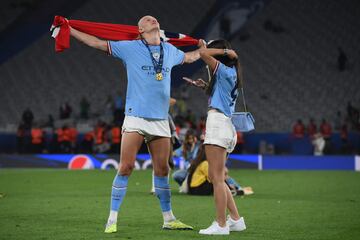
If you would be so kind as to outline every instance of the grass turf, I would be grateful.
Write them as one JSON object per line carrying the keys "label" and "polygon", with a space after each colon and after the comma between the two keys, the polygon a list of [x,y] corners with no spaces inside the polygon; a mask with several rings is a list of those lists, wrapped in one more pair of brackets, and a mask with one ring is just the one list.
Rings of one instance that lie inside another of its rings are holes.
{"label": "grass turf", "polygon": [[[175,215],[184,222],[195,227],[195,231],[166,231],[161,229],[162,221],[158,200],[149,193],[151,181],[151,171],[137,171],[133,173],[129,183],[128,191],[119,214],[118,232],[114,234],[103,234],[104,226],[108,215],[111,184],[116,171],[106,171],[30,170],[0,169],[0,193],[7,194],[0,198],[0,239],[153,239],[206,239],[210,237],[197,234],[199,229],[208,227],[214,218],[213,196],[204,197],[183,195],[176,192],[176,184],[172,182],[172,202]],[[227,239],[360,239],[360,174],[355,172],[333,171],[277,171],[231,170],[230,175],[241,182],[245,186],[252,186],[256,194],[244,198],[235,197],[240,212],[245,218],[248,229],[244,232],[230,234]],[[213,239],[224,239],[224,236],[212,236]]]}

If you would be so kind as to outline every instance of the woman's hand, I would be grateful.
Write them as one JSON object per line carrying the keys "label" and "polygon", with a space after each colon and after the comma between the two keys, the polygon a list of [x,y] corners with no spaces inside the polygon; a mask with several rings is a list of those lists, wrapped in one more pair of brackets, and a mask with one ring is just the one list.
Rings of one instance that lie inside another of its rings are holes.
{"label": "woman's hand", "polygon": [[183,81],[184,80],[191,84],[192,85],[193,85],[200,88],[205,89],[208,85],[208,83],[204,81],[204,80],[200,78],[196,80],[193,80],[189,78],[185,77],[183,77]]}

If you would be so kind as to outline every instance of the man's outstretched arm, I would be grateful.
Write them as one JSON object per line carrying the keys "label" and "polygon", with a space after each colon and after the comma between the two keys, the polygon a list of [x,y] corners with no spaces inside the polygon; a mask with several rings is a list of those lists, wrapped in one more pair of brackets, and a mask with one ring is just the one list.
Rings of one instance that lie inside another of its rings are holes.
{"label": "man's outstretched arm", "polygon": [[71,27],[70,28],[70,32],[71,36],[72,36],[81,42],[89,46],[103,51],[108,52],[107,41],[99,39],[99,38],[93,36],[79,31]]}
{"label": "man's outstretched arm", "polygon": [[205,42],[203,42],[205,41],[201,39],[200,38],[198,46],[200,48],[194,51],[188,52],[185,53],[185,56],[184,63],[191,63],[197,61],[199,58],[200,60],[200,49],[205,48],[206,46]]}

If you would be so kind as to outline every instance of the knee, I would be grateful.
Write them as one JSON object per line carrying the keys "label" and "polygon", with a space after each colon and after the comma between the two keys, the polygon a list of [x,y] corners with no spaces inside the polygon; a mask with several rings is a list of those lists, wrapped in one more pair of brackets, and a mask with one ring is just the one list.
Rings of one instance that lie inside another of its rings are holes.
{"label": "knee", "polygon": [[130,176],[135,166],[133,165],[135,164],[125,163],[121,163],[119,167],[119,173],[123,176]]}
{"label": "knee", "polygon": [[155,168],[154,167],[154,172],[156,176],[168,176],[169,170],[169,169],[168,165],[162,165],[164,166],[159,166]]}
{"label": "knee", "polygon": [[219,184],[223,184],[225,180],[225,178],[223,174],[219,174],[215,172],[216,173],[212,172],[209,172],[209,179],[213,185]]}

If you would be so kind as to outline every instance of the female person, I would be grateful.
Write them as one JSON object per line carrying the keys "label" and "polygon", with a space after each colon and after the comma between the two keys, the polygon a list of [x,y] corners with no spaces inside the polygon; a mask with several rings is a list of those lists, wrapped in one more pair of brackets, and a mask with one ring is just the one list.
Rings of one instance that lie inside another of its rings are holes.
{"label": "female person", "polygon": [[[209,172],[208,170],[209,166],[208,162],[206,158],[204,145],[200,145],[197,157],[192,161],[188,171],[188,175],[186,183],[188,189],[187,193],[191,195],[213,195],[213,186],[210,180],[209,176]],[[253,194],[252,187],[246,187],[242,188],[235,180],[229,176],[227,168],[226,167],[224,172],[225,178],[225,182],[228,188],[229,188],[233,195],[248,195]]]}
{"label": "female person", "polygon": [[[209,100],[209,109],[206,124],[206,131],[204,143],[206,155],[209,165],[209,173],[210,179],[213,185],[216,213],[216,219],[210,227],[200,230],[199,234],[218,235],[228,235],[230,231],[241,231],[246,229],[244,219],[240,217],[238,211],[231,193],[225,182],[225,163],[227,153],[232,152],[236,143],[236,132],[231,121],[231,117],[235,109],[235,103],[237,98],[241,75],[240,66],[236,52],[231,49],[230,43],[225,40],[215,40],[208,44],[208,48],[202,47],[200,50],[200,56],[207,65],[209,70],[212,74],[209,84],[200,79],[193,81],[190,79],[184,79],[197,86],[205,88],[210,97]],[[226,221],[226,209],[229,209],[229,215]]]}
{"label": "female person", "polygon": [[174,156],[180,157],[184,157],[183,158],[185,162],[185,169],[180,169],[174,172],[172,178],[181,186],[183,181],[184,181],[188,173],[187,169],[190,165],[197,155],[199,148],[200,143],[198,141],[196,135],[194,131],[190,129],[186,133],[185,138],[180,148],[175,151],[174,152]]}

